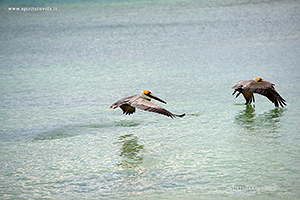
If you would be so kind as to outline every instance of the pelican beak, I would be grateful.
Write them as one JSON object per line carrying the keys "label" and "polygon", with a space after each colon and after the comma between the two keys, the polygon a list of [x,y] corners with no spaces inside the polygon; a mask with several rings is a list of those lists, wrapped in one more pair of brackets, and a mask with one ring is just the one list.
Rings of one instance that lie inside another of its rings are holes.
{"label": "pelican beak", "polygon": [[168,103],[164,101],[153,94],[151,93],[145,94],[149,97],[152,98],[166,104]]}
{"label": "pelican beak", "polygon": [[[261,81],[265,82],[269,82],[263,79],[261,79]],[[272,83],[271,83],[270,84],[274,86],[276,85]]]}

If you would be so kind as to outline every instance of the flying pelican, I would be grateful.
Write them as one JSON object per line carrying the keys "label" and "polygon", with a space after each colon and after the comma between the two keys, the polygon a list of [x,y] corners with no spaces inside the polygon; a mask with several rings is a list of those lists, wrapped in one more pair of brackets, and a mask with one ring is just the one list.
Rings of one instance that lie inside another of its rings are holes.
{"label": "flying pelican", "polygon": [[129,97],[123,98],[112,104],[110,108],[116,109],[115,108],[119,107],[123,110],[123,114],[128,115],[132,114],[135,112],[135,108],[151,112],[153,112],[165,115],[172,118],[185,116],[185,114],[179,115],[174,114],[170,112],[162,107],[151,102],[150,102],[152,98],[161,102],[167,104],[166,102],[157,97],[148,90],[143,90],[140,95],[134,95]]}
{"label": "flying pelican", "polygon": [[279,103],[281,105],[280,106],[284,107],[286,101],[282,98],[274,88],[275,84],[266,81],[259,77],[254,78],[254,80],[242,81],[237,82],[234,86],[230,88],[235,90],[232,95],[233,95],[237,92],[239,92],[236,96],[236,98],[242,93],[246,101],[245,105],[246,104],[251,104],[252,100],[254,103],[255,101],[253,93],[257,93],[267,97],[270,101],[274,103],[275,107],[279,107]]}

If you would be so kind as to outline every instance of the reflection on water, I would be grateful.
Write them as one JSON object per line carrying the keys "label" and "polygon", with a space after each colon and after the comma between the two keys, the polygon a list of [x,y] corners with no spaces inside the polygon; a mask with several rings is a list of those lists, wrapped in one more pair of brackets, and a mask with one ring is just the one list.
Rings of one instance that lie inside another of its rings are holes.
{"label": "reflection on water", "polygon": [[247,104],[246,107],[246,109],[240,112],[235,118],[238,124],[241,124],[245,126],[246,127],[250,125],[254,122],[254,118],[256,114],[255,113],[255,106],[254,106]]}
{"label": "reflection on water", "polygon": [[117,143],[121,144],[120,151],[121,161],[117,162],[117,165],[121,166],[124,170],[128,171],[136,169],[143,161],[143,155],[142,157],[141,152],[145,146],[138,143],[138,137],[133,135],[134,134],[128,134],[119,137]]}
{"label": "reflection on water", "polygon": [[255,113],[255,106],[250,105],[246,105],[246,109],[237,114],[235,118],[236,123],[242,127],[248,130],[252,130],[263,129],[265,130],[263,131],[274,132],[279,128],[280,117],[283,115],[284,109],[280,108],[276,108],[262,114],[259,114]]}
{"label": "reflection on water", "polygon": [[117,126],[131,127],[140,125],[141,123],[140,121],[132,120],[122,120],[114,122],[114,125]]}
{"label": "reflection on water", "polygon": [[72,137],[76,136],[80,134],[82,130],[80,128],[72,126],[65,126],[57,128],[52,128],[48,130],[44,131],[42,131],[35,136],[33,140],[33,141],[40,140],[52,140],[65,138]]}

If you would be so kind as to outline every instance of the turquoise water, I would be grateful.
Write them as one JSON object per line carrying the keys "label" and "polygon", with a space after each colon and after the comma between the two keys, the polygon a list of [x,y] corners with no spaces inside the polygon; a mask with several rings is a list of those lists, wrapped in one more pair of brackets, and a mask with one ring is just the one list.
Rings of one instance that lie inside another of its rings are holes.
{"label": "turquoise water", "polygon": [[[0,60],[0,199],[7,199],[233,199],[300,199],[300,137],[299,133],[300,113],[299,105],[300,51],[299,45],[300,31],[300,1],[252,1],[183,1],[89,1],[72,3],[38,2],[1,2],[0,19]],[[120,98],[140,93],[145,88],[169,103],[163,106],[160,102],[154,102],[177,114],[187,113],[185,117],[173,119],[160,115],[139,110],[133,115],[125,116],[120,109],[113,110],[108,107]],[[246,106],[242,97],[235,99],[230,88],[239,80],[253,79],[258,76],[276,84],[276,89],[287,101],[286,108],[277,108],[263,96],[256,95],[256,105]],[[11,7],[27,7],[32,6],[57,7],[57,11],[27,12],[7,10]]]}

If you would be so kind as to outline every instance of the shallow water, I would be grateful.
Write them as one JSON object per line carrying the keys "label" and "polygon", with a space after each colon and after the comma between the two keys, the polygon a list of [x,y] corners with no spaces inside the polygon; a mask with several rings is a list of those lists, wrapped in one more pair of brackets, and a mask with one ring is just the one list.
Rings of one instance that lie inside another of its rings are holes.
{"label": "shallow water", "polygon": [[[114,1],[63,3],[40,3],[29,1],[20,5],[16,2],[1,3],[0,66],[0,161],[0,197],[4,199],[34,198],[121,199],[233,199],[300,199],[299,168],[299,89],[299,42],[300,30],[298,1],[255,2],[231,1],[165,1],[161,2],[141,1]],[[177,114],[187,113],[185,117],[173,119],[160,115],[139,110],[133,115],[125,116],[120,109],[113,110],[108,107],[120,98],[140,93],[144,89],[148,89],[169,103],[161,106]],[[239,80],[251,79],[258,76],[276,84],[276,89],[287,101],[286,108],[277,108],[263,96],[256,95],[256,105],[245,106],[243,96],[235,99],[230,88]],[[8,11],[8,7],[34,6],[57,6],[57,11],[32,12]]]}

